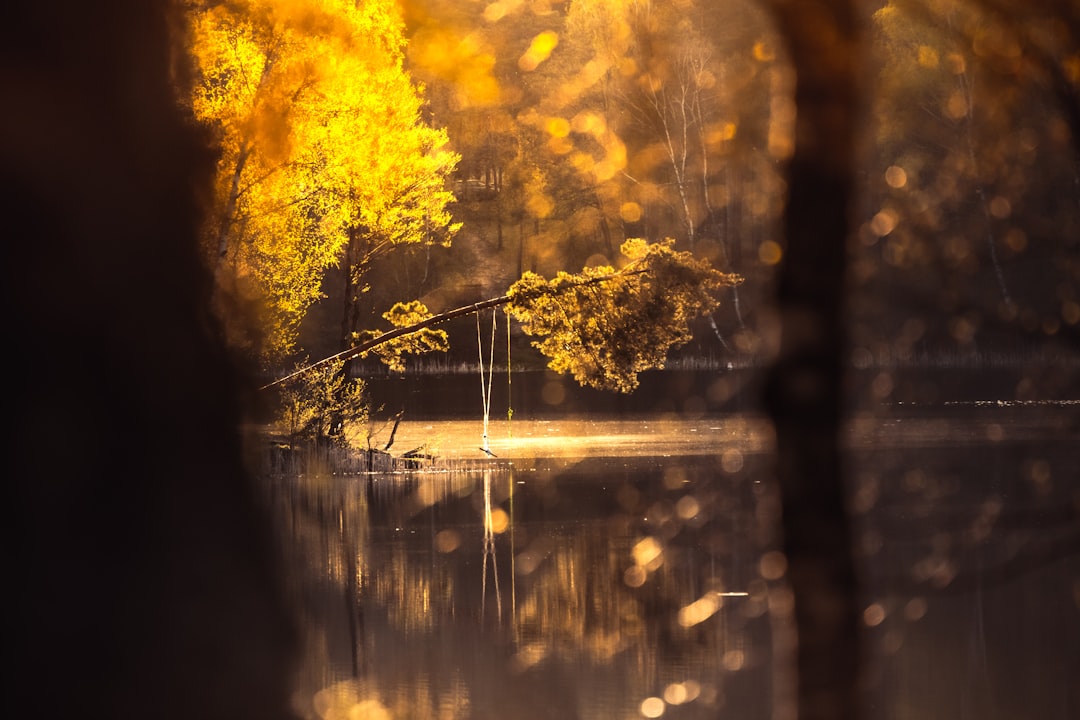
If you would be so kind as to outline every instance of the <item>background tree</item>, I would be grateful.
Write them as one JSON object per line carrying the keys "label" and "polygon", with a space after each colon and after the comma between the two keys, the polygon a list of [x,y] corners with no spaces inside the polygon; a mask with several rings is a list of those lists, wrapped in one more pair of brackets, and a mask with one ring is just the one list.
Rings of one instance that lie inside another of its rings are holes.
{"label": "background tree", "polygon": [[[946,351],[971,356],[989,350],[1015,350],[1018,331],[1028,345],[1063,334],[1076,295],[1070,289],[1070,257],[1076,252],[1077,156],[1070,140],[1076,80],[1069,81],[1070,57],[1067,16],[1055,24],[1047,7],[1009,3],[937,0],[924,2],[891,2],[873,14],[871,51],[881,85],[873,97],[876,144],[859,234],[863,251],[854,268],[859,315],[854,329],[860,346],[872,349],[875,357],[906,362],[926,352]],[[883,285],[906,297],[913,312],[902,318],[875,304]]]}
{"label": "background tree", "polygon": [[[778,300],[782,327],[781,351],[770,377],[768,401],[776,427],[778,471],[783,501],[783,534],[798,631],[798,715],[802,718],[841,718],[858,716],[859,624],[847,502],[845,460],[838,448],[843,393],[841,387],[847,342],[843,285],[853,226],[857,124],[873,96],[859,67],[876,69],[860,41],[862,21],[849,0],[774,1],[770,3],[796,70],[796,125],[794,152],[787,173],[789,191],[785,215],[786,252],[782,265]],[[1022,44],[1008,41],[1033,31],[1030,13],[1018,3],[987,3],[1000,15],[987,26],[985,15],[975,22],[970,37],[981,61],[1024,67]],[[985,103],[988,114],[1027,116],[1011,101],[1034,89],[1031,76],[1019,75],[998,89],[994,100]],[[1008,179],[1007,143],[983,146],[980,152],[1003,183]],[[946,96],[958,121],[973,110],[970,100],[980,85],[961,85]],[[1059,137],[1058,152],[1074,157],[1065,147],[1079,136],[1074,127]],[[884,178],[891,188],[904,187],[903,176],[891,165]],[[889,292],[886,302],[907,306],[910,294]],[[1048,241],[1075,247],[1073,240],[1059,229]],[[924,65],[934,66],[932,46],[918,47]],[[1055,270],[1074,277],[1074,263],[1066,257]],[[1074,108],[1060,107],[1047,114],[1051,118],[1076,115]],[[894,308],[877,319],[894,321],[905,313]],[[1075,15],[1063,10],[1064,27],[1075,27]],[[1059,318],[1044,327],[1051,336],[1061,328]],[[898,217],[886,215],[875,222],[894,224]],[[954,75],[967,67],[954,57]],[[1068,302],[1062,302],[1060,318],[1068,318]],[[990,273],[991,286],[997,294],[1001,288]],[[1075,44],[1063,56],[1074,57]],[[1076,218],[1072,208],[1062,216]],[[943,302],[938,311],[953,309]],[[1061,167],[1051,158],[1049,168]],[[908,130],[918,132],[919,121]]]}
{"label": "background tree", "polygon": [[[402,245],[448,241],[455,229],[445,208],[452,197],[443,184],[458,158],[444,149],[445,135],[423,123],[421,93],[404,70],[402,25],[394,1],[356,3],[343,0],[306,0],[292,4],[255,0],[239,3],[194,3],[187,12],[197,81],[191,104],[197,119],[214,129],[221,151],[214,208],[206,243],[226,317],[236,316],[244,306],[260,308],[257,326],[266,332],[260,350],[270,359],[283,357],[295,347],[299,322],[319,295],[325,269],[344,260],[348,287],[343,336],[354,330],[358,322],[355,306],[364,288],[363,274],[374,258]],[[240,343],[254,345],[253,338],[241,338]]]}
{"label": "background tree", "polygon": [[[561,3],[556,12],[541,12],[540,5],[488,6],[418,0],[409,3],[409,68],[429,85],[433,115],[448,128],[451,144],[463,157],[455,183],[461,200],[453,212],[466,224],[457,249],[470,248],[491,294],[514,278],[487,272],[496,267],[549,274],[590,262],[610,264],[625,237],[676,238],[715,266],[746,276],[716,317],[731,350],[753,355],[763,348],[753,312],[773,275],[781,194],[777,162],[790,152],[790,78],[764,14],[752,3],[685,2],[678,6],[586,0]],[[685,85],[685,117],[676,123],[670,104],[664,105],[673,143],[667,146],[660,120],[642,92],[652,78],[657,95],[672,96],[679,81]],[[470,249],[453,261],[437,260],[433,275],[451,277]],[[720,351],[714,340],[698,347],[701,352]],[[483,169],[496,154],[501,171]],[[426,303],[437,308],[436,292],[437,280]],[[689,37],[694,52],[684,52]]]}

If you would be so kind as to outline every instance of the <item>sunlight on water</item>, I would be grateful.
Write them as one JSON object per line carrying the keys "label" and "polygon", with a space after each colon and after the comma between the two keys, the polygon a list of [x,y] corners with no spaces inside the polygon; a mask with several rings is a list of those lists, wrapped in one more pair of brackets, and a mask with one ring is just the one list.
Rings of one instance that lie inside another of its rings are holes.
{"label": "sunlight on water", "polygon": [[[491,421],[488,426],[488,447],[496,457],[507,459],[609,457],[668,457],[728,452],[727,463],[736,471],[744,453],[758,454],[769,450],[772,442],[771,426],[765,418],[738,417],[729,419],[705,419],[695,421],[665,418],[596,420],[584,419]],[[401,421],[395,437],[395,446],[405,449],[422,448],[444,459],[483,458],[484,430],[482,420]]]}
{"label": "sunlight on water", "polygon": [[[479,451],[480,424],[466,421],[402,424],[398,436],[405,444],[436,435],[444,447],[459,447],[461,455],[425,471],[292,483],[288,526],[303,573],[320,580],[300,582],[308,607],[321,608],[308,627],[305,713],[317,717],[464,718],[512,706],[514,717],[661,717],[711,718],[726,707],[747,718],[767,719],[769,702],[758,702],[771,674],[770,618],[762,609],[768,581],[759,577],[757,557],[772,534],[760,526],[755,506],[765,491],[756,479],[769,437],[760,421],[745,419],[694,423],[650,420],[515,422],[513,438],[493,436],[503,451],[520,437],[553,456],[486,457]],[[724,468],[719,455],[690,453],[707,445],[738,447],[741,461]],[[318,565],[340,568],[328,586]],[[461,678],[460,686],[443,687],[447,677]],[[672,457],[656,453],[660,447],[673,449]]]}

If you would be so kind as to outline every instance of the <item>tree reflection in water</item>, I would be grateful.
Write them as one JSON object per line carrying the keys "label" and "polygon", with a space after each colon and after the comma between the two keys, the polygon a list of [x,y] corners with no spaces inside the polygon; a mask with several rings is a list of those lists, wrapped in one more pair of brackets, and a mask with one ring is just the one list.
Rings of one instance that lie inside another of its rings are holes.
{"label": "tree reflection in water", "polygon": [[[514,425],[518,459],[496,431],[500,459],[468,459],[466,449],[475,449],[476,422],[432,421],[401,428],[405,438],[424,432],[442,442],[449,459],[436,470],[350,477],[274,477],[274,507],[291,555],[293,598],[308,639],[297,682],[297,706],[305,717],[476,718],[714,717],[721,713],[771,719],[791,686],[792,599],[778,537],[779,499],[768,472],[772,448],[767,426],[748,414],[680,423],[658,417],[613,423],[564,419]],[[887,407],[855,418],[845,433],[854,480],[848,505],[857,531],[861,621],[868,658],[863,698],[874,717],[956,717],[1008,708],[1004,717],[1068,718],[1078,696],[1068,674],[1080,657],[1076,620],[1075,405],[1045,402],[1036,406]]]}
{"label": "tree reflection in water", "polygon": [[770,582],[759,574],[759,557],[774,545],[775,499],[755,477],[757,454],[748,447],[736,463],[730,455],[700,455],[572,458],[516,461],[456,461],[441,471],[341,478],[278,478],[275,508],[289,530],[295,573],[292,587],[309,637],[298,684],[297,705],[307,717],[452,718],[510,716],[522,718],[628,717],[678,709],[678,717],[713,717],[721,707],[750,718],[771,716]]}
{"label": "tree reflection in water", "polygon": [[[507,529],[509,521],[506,513],[499,508],[493,513],[492,506],[492,492],[493,472],[489,467],[482,470],[484,507],[483,512],[483,570],[481,612],[482,618],[487,604],[488,565],[490,560],[496,606],[498,610],[498,620],[501,625],[502,619],[502,601],[499,584],[495,535]],[[512,466],[506,471],[509,475],[508,493],[511,504],[513,495],[513,476]]]}

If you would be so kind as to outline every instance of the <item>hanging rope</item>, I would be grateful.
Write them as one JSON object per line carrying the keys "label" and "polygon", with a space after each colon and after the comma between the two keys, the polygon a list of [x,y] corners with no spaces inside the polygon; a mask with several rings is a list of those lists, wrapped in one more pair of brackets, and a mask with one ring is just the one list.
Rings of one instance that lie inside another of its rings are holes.
{"label": "hanging rope", "polygon": [[507,352],[506,356],[507,370],[507,435],[512,438],[511,420],[513,415],[511,387],[512,382],[511,365],[511,325],[509,312],[507,314]]}
{"label": "hanging rope", "polygon": [[483,411],[483,433],[481,450],[489,455],[494,456],[489,447],[488,432],[490,412],[491,388],[493,377],[494,350],[497,321],[497,313],[493,309],[492,322],[492,333],[490,345],[491,349],[489,357],[487,376],[485,380],[484,361],[480,320],[480,313],[476,312],[477,325],[478,349]]}

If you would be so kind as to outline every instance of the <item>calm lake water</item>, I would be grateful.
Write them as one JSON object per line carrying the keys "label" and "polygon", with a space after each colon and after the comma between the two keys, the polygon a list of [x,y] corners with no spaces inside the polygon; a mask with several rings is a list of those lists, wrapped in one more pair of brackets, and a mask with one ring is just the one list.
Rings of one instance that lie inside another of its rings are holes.
{"label": "calm lake water", "polygon": [[[612,408],[614,401],[553,389],[551,377],[524,378],[509,396],[523,398],[508,420],[506,396],[493,395],[486,437],[477,379],[447,376],[418,394],[411,383],[381,388],[388,413],[406,408],[391,451],[422,449],[437,460],[425,470],[352,477],[273,478],[273,501],[292,567],[290,588],[305,639],[304,661],[297,680],[296,707],[311,718],[770,718],[790,693],[791,599],[784,584],[769,422],[738,399],[751,382],[706,377],[661,379],[650,393],[652,405]],[[1080,716],[1080,407],[1069,401],[991,402],[964,400],[882,404],[855,414],[846,431],[865,630],[865,700],[870,718],[1071,720]],[[436,393],[463,398],[440,406]],[[375,436],[380,447],[390,436],[386,426]]]}

